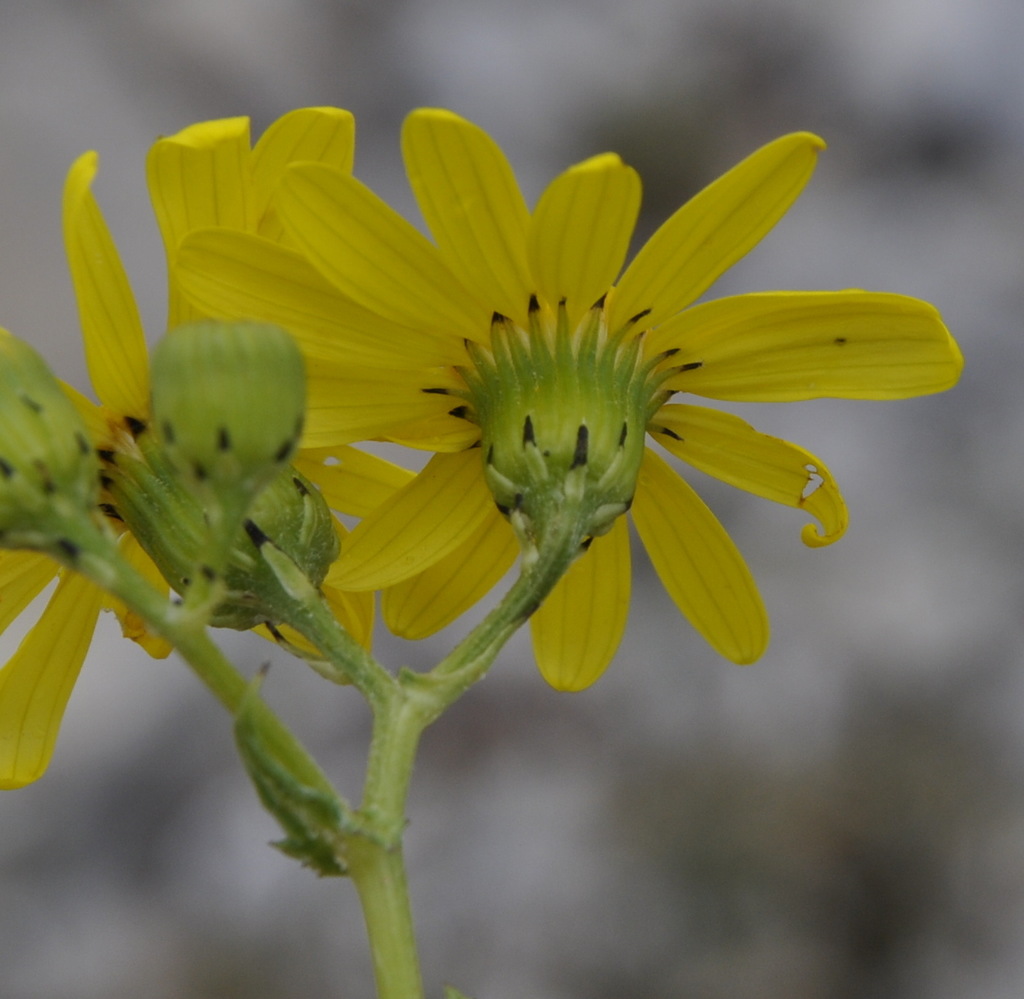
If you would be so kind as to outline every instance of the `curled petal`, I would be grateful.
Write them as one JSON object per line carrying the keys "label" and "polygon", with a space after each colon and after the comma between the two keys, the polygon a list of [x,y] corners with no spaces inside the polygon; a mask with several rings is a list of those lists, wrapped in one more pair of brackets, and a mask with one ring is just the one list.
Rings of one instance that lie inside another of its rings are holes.
{"label": "curled petal", "polygon": [[323,594],[335,617],[362,647],[369,649],[372,640],[375,611],[375,599],[372,591],[357,592],[343,589],[333,584],[332,577],[333,565],[322,586]]}
{"label": "curled petal", "polygon": [[922,301],[900,295],[854,291],[749,294],[712,301],[684,312],[651,334],[648,351],[675,350],[671,362],[680,372],[666,383],[667,387],[717,399],[743,401],[790,401],[824,397],[871,399],[898,399],[944,391],[958,382],[963,363],[962,355],[934,307]]}
{"label": "curled petal", "polygon": [[60,582],[38,622],[29,632],[13,656],[0,672],[0,789],[23,787],[42,776],[50,761],[65,708],[91,642],[102,599],[101,591],[92,583],[73,573],[62,573]]}
{"label": "curled petal", "polygon": [[617,329],[640,311],[651,310],[646,321],[653,327],[685,308],[707,289],[718,277],[757,244],[783,216],[809,180],[824,142],[813,134],[803,132],[786,135],[762,147],[688,201],[655,232],[628,267],[610,301],[610,328]]}
{"label": "curled petal", "polygon": [[808,546],[819,547],[832,543],[845,533],[848,516],[840,491],[827,467],[811,453],[789,442],[763,434],[732,414],[689,405],[671,405],[660,408],[648,428],[668,451],[697,468],[732,485],[773,501],[805,510],[820,521],[821,531],[810,524],[805,526],[801,536]]}
{"label": "curled petal", "polygon": [[751,663],[761,656],[768,643],[769,631],[767,615],[753,579],[743,559],[725,530],[700,498],[659,456],[647,449],[642,464],[632,513],[635,525],[661,581],[681,612],[712,646],[725,657],[739,664]]}
{"label": "curled petal", "polygon": [[627,620],[631,583],[629,533],[627,519],[621,515],[607,534],[594,539],[588,551],[573,564],[530,620],[534,654],[542,675],[553,688],[564,691],[578,691],[590,686],[603,674],[619,646]]}
{"label": "curled petal", "polygon": [[[113,610],[120,622],[123,636],[136,642],[153,658],[166,658],[174,648],[168,641],[149,630],[141,617],[120,600],[108,594],[104,598],[103,608]],[[146,579],[154,589],[169,595],[169,585],[152,559],[130,532],[125,532],[118,540],[121,556]]]}
{"label": "curled petal", "polygon": [[[321,586],[323,597],[338,622],[363,648],[370,649],[372,642],[375,612],[373,591],[356,592],[340,590],[330,584],[330,572]],[[289,625],[281,623],[274,626],[273,632],[265,623],[252,630],[261,637],[280,644],[284,640],[289,651],[315,659],[324,654],[306,637]]]}

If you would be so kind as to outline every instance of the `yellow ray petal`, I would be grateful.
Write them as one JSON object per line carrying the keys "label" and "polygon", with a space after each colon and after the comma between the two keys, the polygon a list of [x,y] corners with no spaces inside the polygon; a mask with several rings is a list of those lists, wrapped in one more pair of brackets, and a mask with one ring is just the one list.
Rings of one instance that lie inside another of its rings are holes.
{"label": "yellow ray petal", "polygon": [[297,252],[252,234],[222,229],[205,229],[188,234],[182,242],[172,267],[177,285],[199,312],[214,318],[235,319],[242,317],[279,324],[295,335],[306,355],[364,365],[393,366],[396,355],[411,366],[456,363],[464,357],[461,347],[444,349],[442,338],[392,322],[346,298]]}
{"label": "yellow ray petal", "polygon": [[143,417],[148,409],[148,356],[142,325],[133,295],[115,245],[90,188],[98,167],[98,157],[93,151],[78,157],[68,173],[63,195],[63,234],[82,330],[87,366],[94,389],[103,404],[118,413]]}
{"label": "yellow ray petal", "polygon": [[392,632],[406,639],[417,640],[429,636],[453,621],[475,604],[498,583],[515,561],[519,547],[511,527],[492,504],[489,512],[476,530],[455,549],[417,575],[397,583],[383,591],[382,610],[385,621]]}
{"label": "yellow ray petal", "polygon": [[88,433],[92,441],[98,444],[106,439],[110,429],[103,409],[72,386],[61,380],[60,385],[62,390],[72,403],[85,424]]}
{"label": "yellow ray petal", "polygon": [[512,318],[526,328],[528,297],[534,291],[526,261],[526,237],[529,214],[510,165],[496,143],[481,129],[449,111],[437,109],[421,109],[409,115],[403,128],[402,143],[408,177],[425,219],[449,267],[466,287],[479,291],[492,309]]}
{"label": "yellow ray petal", "polygon": [[742,295],[710,302],[687,311],[651,336],[650,351],[678,348],[670,363],[697,366],[669,380],[668,387],[718,399],[745,401],[793,401],[827,396],[866,399],[896,399],[942,391],[957,383],[963,364],[962,354],[932,305],[906,296],[858,291]]}
{"label": "yellow ray petal", "polygon": [[395,430],[413,422],[445,413],[452,407],[452,398],[423,391],[430,373],[403,370],[363,369],[321,361],[310,365],[307,377],[308,408],[302,442],[303,448],[329,447],[388,436]]}
{"label": "yellow ray petal", "polygon": [[453,454],[436,454],[413,480],[358,525],[344,542],[334,584],[345,589],[376,589],[390,586],[419,573],[455,549],[473,533],[493,508],[493,499],[484,481],[479,449]]}
{"label": "yellow ray petal", "polygon": [[812,523],[803,527],[802,538],[809,546],[820,547],[838,540],[847,529],[848,515],[842,496],[829,470],[816,456],[794,444],[760,433],[747,423],[732,414],[689,405],[662,406],[647,427],[667,450],[697,468],[730,484],[776,502],[806,510],[823,525],[819,532]]}
{"label": "yellow ray petal", "polygon": [[638,175],[615,154],[604,154],[584,161],[558,176],[543,193],[533,216],[528,242],[530,264],[542,297],[551,305],[566,299],[570,328],[574,328],[584,314],[599,298],[607,293],[622,267],[639,211],[641,187]]}
{"label": "yellow ray petal", "polygon": [[628,523],[625,517],[619,517],[608,534],[594,539],[589,549],[569,570],[530,620],[534,652],[541,674],[556,689],[566,691],[582,690],[594,683],[606,669],[618,648],[625,628],[629,605],[631,578]]}
{"label": "yellow ray petal", "polygon": [[695,492],[658,456],[648,449],[644,456],[632,513],[635,525],[661,581],[680,610],[709,643],[725,657],[743,665],[758,659],[768,644],[769,630],[767,616],[750,571],[726,531]]}
{"label": "yellow ray petal", "polygon": [[466,337],[486,342],[493,307],[475,297],[450,273],[437,248],[361,183],[338,170],[315,164],[298,164],[288,169],[277,196],[277,209],[291,237],[316,268],[345,295],[394,322],[448,336],[459,341]]}
{"label": "yellow ray petal", "polygon": [[254,202],[260,235],[278,241],[284,232],[272,206],[272,196],[287,166],[294,162],[321,162],[351,173],[354,158],[355,124],[353,115],[348,111],[331,107],[301,108],[285,114],[270,125],[253,148],[251,164]]}
{"label": "yellow ray petal", "polygon": [[755,246],[786,212],[810,178],[819,152],[825,143],[815,135],[803,132],[783,136],[758,150],[683,205],[651,237],[624,274],[612,299],[609,326],[615,330],[642,310],[652,310],[645,322],[654,327],[691,303],[726,270]]}
{"label": "yellow ray petal", "polygon": [[320,449],[303,452],[294,462],[295,467],[319,488],[329,506],[340,513],[361,517],[368,515],[414,477],[412,472],[377,456],[351,447]]}
{"label": "yellow ray petal", "polygon": [[466,450],[480,441],[480,430],[478,426],[463,419],[453,416],[448,412],[405,424],[389,432],[387,439],[394,443],[422,450],[437,452],[450,452]]}
{"label": "yellow ray petal", "polygon": [[0,551],[0,633],[4,632],[9,625],[58,573],[58,565],[49,556],[29,551]]}
{"label": "yellow ray petal", "polygon": [[195,124],[170,137],[158,140],[151,149],[147,158],[147,180],[155,214],[163,237],[169,268],[169,328],[200,317],[200,313],[187,303],[174,284],[173,264],[179,244],[188,231],[216,226],[255,232],[258,219],[252,183],[248,118],[239,117]]}
{"label": "yellow ray petal", "polygon": [[38,779],[48,766],[66,705],[90,644],[101,603],[101,590],[77,574],[66,574],[61,580],[40,619],[27,635],[12,658],[0,672],[0,788],[17,788]]}

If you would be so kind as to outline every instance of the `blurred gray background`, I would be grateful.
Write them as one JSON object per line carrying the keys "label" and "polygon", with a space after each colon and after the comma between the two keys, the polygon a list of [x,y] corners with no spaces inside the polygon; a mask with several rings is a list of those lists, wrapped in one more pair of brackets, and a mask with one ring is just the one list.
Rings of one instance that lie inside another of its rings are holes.
{"label": "blurred gray background", "polygon": [[[893,403],[828,402],[736,408],[762,429],[799,442],[829,463],[844,489],[853,519],[846,539],[820,552],[802,547],[799,515],[691,476],[747,554],[773,616],[774,642],[760,664],[743,669],[718,660],[676,613],[638,550],[631,626],[615,665],[589,693],[558,696],[539,681],[525,639],[510,646],[489,676],[427,734],[412,796],[408,856],[430,994],[449,981],[477,999],[675,999],[1019,998],[1024,992],[1024,639],[1022,632],[1021,318],[1024,312],[1024,6],[1017,0],[630,0],[161,0],[38,0],[0,3],[0,323],[41,347],[61,375],[86,388],[76,317],[60,236],[60,192],[67,165],[86,148],[101,152],[98,193],[155,337],[163,324],[164,261],[145,192],[143,160],[151,141],[197,120],[248,113],[256,134],[286,109],[332,103],[357,113],[357,174],[405,211],[412,210],[397,148],[400,119],[414,105],[447,105],[485,126],[507,150],[530,201],[558,169],[610,148],[640,170],[645,183],[644,233],[698,188],[762,143],[792,128],[819,131],[831,144],[808,191],[778,228],[712,292],[863,287],[925,297],[940,307],[968,358],[962,385],[942,397]],[[38,785],[0,796],[0,995],[7,999],[213,999],[371,995],[366,946],[351,885],[318,880],[264,845],[279,832],[258,807],[233,752],[227,720],[178,661],[149,661],[106,620],[71,703],[52,769]],[[344,791],[357,796],[368,721],[361,703],[246,635],[226,641],[247,672],[274,655],[267,696],[311,744]],[[428,665],[458,637],[460,627],[418,646],[381,638],[387,661]]]}

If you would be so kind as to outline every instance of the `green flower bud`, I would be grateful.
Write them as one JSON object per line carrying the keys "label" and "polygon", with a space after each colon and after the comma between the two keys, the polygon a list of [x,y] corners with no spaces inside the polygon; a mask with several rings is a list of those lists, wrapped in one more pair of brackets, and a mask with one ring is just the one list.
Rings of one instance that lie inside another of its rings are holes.
{"label": "green flower bud", "polygon": [[224,546],[226,554],[221,570],[209,563],[209,515],[201,500],[183,481],[153,433],[143,429],[133,451],[102,452],[106,465],[103,476],[108,511],[123,520],[156,564],[171,587],[185,597],[198,576],[224,584],[210,621],[215,626],[245,630],[265,622],[275,624],[287,620],[292,593],[280,582],[279,571],[264,555],[272,549],[280,562],[283,558],[308,585],[319,586],[340,549],[334,519],[320,492],[295,469],[285,466],[261,492]]}
{"label": "green flower bud", "polygon": [[255,323],[221,323],[210,321],[186,325],[170,331],[156,347],[152,363],[152,409],[154,425],[172,462],[204,492],[223,496],[227,506],[236,507],[235,496],[252,497],[286,466],[297,446],[302,430],[305,402],[305,378],[302,357],[292,337],[279,327]]}
{"label": "green flower bud", "polygon": [[28,345],[0,329],[0,543],[3,547],[51,550],[59,547],[68,523],[91,513],[97,500],[99,464],[82,419],[41,357]]}
{"label": "green flower bud", "polygon": [[[299,585],[318,587],[323,581],[332,562],[338,557],[340,546],[334,518],[319,490],[295,469],[290,467],[283,470],[259,496],[244,524],[244,536],[236,539],[226,575],[229,595],[218,608],[212,623],[217,626],[247,629],[263,622],[275,624],[286,620],[281,599],[304,598]],[[290,569],[294,584],[282,570],[282,563]]]}

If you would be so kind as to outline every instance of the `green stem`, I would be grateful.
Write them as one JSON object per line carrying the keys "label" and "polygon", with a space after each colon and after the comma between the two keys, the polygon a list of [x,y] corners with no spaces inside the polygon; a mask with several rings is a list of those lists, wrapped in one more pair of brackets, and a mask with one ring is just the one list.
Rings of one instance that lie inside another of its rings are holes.
{"label": "green stem", "polygon": [[420,970],[403,854],[401,845],[386,847],[366,837],[355,837],[348,847],[349,872],[360,898],[370,947],[379,999],[422,999],[424,992]]}
{"label": "green stem", "polygon": [[[359,810],[361,830],[347,838],[346,859],[362,903],[373,960],[379,999],[419,999],[423,992],[402,850],[402,836],[406,822],[406,803],[419,741],[424,730],[468,687],[483,676],[509,638],[529,617],[569,567],[579,551],[582,530],[578,519],[565,518],[549,533],[501,602],[444,661],[428,674],[406,672],[373,703],[374,724],[362,804]],[[329,636],[310,635],[326,651],[330,644]]]}
{"label": "green stem", "polygon": [[361,831],[347,838],[346,855],[349,871],[359,893],[370,945],[379,999],[421,999],[423,989],[402,848],[407,798],[420,737],[434,715],[396,684],[374,708],[374,722],[363,799],[359,812]]}
{"label": "green stem", "polygon": [[[363,695],[374,709],[385,703],[395,684],[394,677],[339,624],[319,592],[305,578],[290,579],[291,587],[282,586],[282,593],[287,597],[279,602],[282,619],[315,645],[337,670],[336,676],[326,676],[337,681],[338,676],[354,685]],[[278,571],[283,574],[285,555],[275,556]],[[272,552],[264,545],[263,557],[271,556]],[[298,572],[290,558],[287,563]]]}
{"label": "green stem", "polygon": [[587,518],[578,511],[568,507],[560,516],[552,518],[547,531],[526,558],[520,575],[503,599],[467,637],[432,671],[414,681],[417,686],[429,686],[437,693],[439,700],[439,713],[472,685],[482,678],[508,640],[533,614],[579,555]]}
{"label": "green stem", "polygon": [[[538,544],[524,556],[522,573],[501,601],[435,669],[423,675],[403,670],[397,680],[344,633],[312,587],[297,600],[305,609],[293,622],[344,672],[352,676],[372,707],[374,719],[363,798],[351,828],[339,831],[338,859],[346,866],[359,894],[369,939],[379,999],[423,999],[423,991],[402,849],[408,791],[420,738],[424,730],[471,685],[483,677],[508,639],[534,612],[579,554],[584,520],[576,513],[554,518]],[[124,601],[156,631],[171,642],[204,683],[233,715],[237,715],[250,685],[209,638],[204,627],[188,609],[172,605],[120,557],[112,540],[98,532],[83,540],[72,566]],[[313,788],[327,783],[316,764],[261,700],[247,707],[258,712],[263,736],[277,759],[289,761],[293,774],[309,774],[304,782]]]}
{"label": "green stem", "polygon": [[[375,721],[366,791],[356,830],[342,834],[337,856],[347,865],[363,906],[380,999],[422,999],[423,993],[401,844],[406,796],[420,734],[428,721],[383,668],[343,632],[317,595],[311,594],[304,630],[348,672],[355,672],[374,711]],[[228,711],[236,717],[251,686],[211,640],[191,609],[173,605],[120,557],[114,541],[90,524],[79,525],[75,533],[74,568],[129,605],[154,631],[168,640]],[[272,755],[312,788],[327,784],[320,770],[280,720],[258,698],[248,700],[247,711],[256,712],[255,722]]]}

